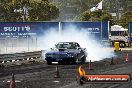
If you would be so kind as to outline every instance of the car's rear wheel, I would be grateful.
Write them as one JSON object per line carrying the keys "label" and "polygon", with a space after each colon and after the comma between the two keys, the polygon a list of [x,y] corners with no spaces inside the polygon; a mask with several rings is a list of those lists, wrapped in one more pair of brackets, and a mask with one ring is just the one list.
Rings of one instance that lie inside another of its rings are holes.
{"label": "car's rear wheel", "polygon": [[125,48],[126,45],[125,42],[120,42],[119,46],[122,48]]}
{"label": "car's rear wheel", "polygon": [[85,63],[86,61],[86,56],[83,56],[81,60],[81,63]]}
{"label": "car's rear wheel", "polygon": [[74,58],[72,62],[72,64],[78,64],[79,62],[78,58]]}

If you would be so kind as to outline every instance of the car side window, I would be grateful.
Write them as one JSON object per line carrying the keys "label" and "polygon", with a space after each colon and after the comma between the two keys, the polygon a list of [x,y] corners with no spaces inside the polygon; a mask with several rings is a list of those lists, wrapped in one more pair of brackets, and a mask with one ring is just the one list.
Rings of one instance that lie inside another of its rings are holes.
{"label": "car side window", "polygon": [[77,45],[75,44],[71,44],[71,49],[76,49],[77,47]]}
{"label": "car side window", "polygon": [[77,47],[79,47],[81,46],[77,43],[76,42]]}

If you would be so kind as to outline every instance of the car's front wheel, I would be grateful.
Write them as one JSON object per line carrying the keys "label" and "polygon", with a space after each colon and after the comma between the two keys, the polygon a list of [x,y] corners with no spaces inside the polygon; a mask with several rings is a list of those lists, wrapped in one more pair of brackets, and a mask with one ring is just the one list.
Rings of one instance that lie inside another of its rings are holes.
{"label": "car's front wheel", "polygon": [[50,65],[53,63],[51,61],[47,61],[47,64]]}
{"label": "car's front wheel", "polygon": [[79,63],[79,59],[78,58],[74,58],[71,62],[73,63],[71,64],[78,64]]}
{"label": "car's front wheel", "polygon": [[58,65],[59,64],[61,65],[65,63],[62,61],[58,61]]}

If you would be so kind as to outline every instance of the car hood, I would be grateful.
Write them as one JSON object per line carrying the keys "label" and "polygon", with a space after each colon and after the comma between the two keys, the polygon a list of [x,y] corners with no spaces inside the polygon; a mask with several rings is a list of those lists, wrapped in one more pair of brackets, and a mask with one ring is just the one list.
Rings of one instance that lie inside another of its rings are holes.
{"label": "car hood", "polygon": [[47,52],[47,54],[66,54],[70,53],[74,54],[78,53],[78,50],[72,49],[67,49],[69,50],[65,49],[67,50],[55,50]]}

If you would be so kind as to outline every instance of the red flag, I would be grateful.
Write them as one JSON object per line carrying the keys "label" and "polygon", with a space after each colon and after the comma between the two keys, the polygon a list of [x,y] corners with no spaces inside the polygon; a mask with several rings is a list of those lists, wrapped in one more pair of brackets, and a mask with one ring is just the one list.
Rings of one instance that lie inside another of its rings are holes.
{"label": "red flag", "polygon": [[14,74],[12,74],[12,78],[10,82],[10,88],[15,88],[15,79]]}

